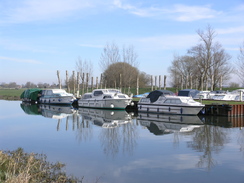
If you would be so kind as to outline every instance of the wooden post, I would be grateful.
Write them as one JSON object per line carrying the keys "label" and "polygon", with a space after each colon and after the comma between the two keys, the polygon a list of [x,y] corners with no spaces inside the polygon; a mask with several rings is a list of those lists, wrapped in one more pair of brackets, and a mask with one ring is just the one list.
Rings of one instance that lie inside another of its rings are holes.
{"label": "wooden post", "polygon": [[75,77],[75,71],[73,71],[73,90],[74,96],[76,92],[74,91],[76,91],[76,87],[74,86],[76,86]]}
{"label": "wooden post", "polygon": [[208,89],[208,79],[206,79],[205,88],[206,92]]}
{"label": "wooden post", "polygon": [[139,76],[137,74],[137,81],[136,94],[137,96],[139,93]]}
{"label": "wooden post", "polygon": [[193,88],[192,77],[190,74],[190,89],[192,89]]}
{"label": "wooden post", "polygon": [[61,89],[61,85],[60,74],[59,70],[57,70],[57,74],[59,86],[59,89]]}
{"label": "wooden post", "polygon": [[98,89],[98,77],[96,77],[96,89]]}
{"label": "wooden post", "polygon": [[91,79],[91,89],[93,92],[93,76]]}
{"label": "wooden post", "polygon": [[85,79],[84,81],[85,77],[85,73],[82,73],[82,96],[84,93],[85,83]]}
{"label": "wooden post", "polygon": [[159,75],[159,90],[161,90],[161,75]]}
{"label": "wooden post", "polygon": [[166,80],[167,76],[165,74],[164,76],[164,90],[166,90]]}
{"label": "wooden post", "polygon": [[203,91],[203,76],[201,76],[201,91]]}
{"label": "wooden post", "polygon": [[68,94],[70,92],[69,81],[69,77],[67,69],[66,72],[66,82]]}
{"label": "wooden post", "polygon": [[79,97],[79,94],[80,90],[79,92],[80,88],[80,74],[81,73],[77,72],[77,97]]}
{"label": "wooden post", "polygon": [[211,79],[211,91],[213,91],[214,80],[214,76],[212,74]]}
{"label": "wooden post", "polygon": [[183,88],[183,75],[181,75],[181,91]]}
{"label": "wooden post", "polygon": [[102,85],[103,78],[103,75],[101,73],[100,80],[100,88],[104,87]]}
{"label": "wooden post", "polygon": [[157,76],[155,76],[155,90],[157,90]]}
{"label": "wooden post", "polygon": [[88,93],[89,89],[88,91],[89,83],[89,73],[86,73],[86,90]]}
{"label": "wooden post", "polygon": [[222,75],[220,78],[220,90],[222,90]]}
{"label": "wooden post", "polygon": [[122,85],[121,87],[122,83],[122,74],[120,74],[119,77],[119,88],[122,92]]}
{"label": "wooden post", "polygon": [[188,89],[188,74],[186,77],[185,89]]}

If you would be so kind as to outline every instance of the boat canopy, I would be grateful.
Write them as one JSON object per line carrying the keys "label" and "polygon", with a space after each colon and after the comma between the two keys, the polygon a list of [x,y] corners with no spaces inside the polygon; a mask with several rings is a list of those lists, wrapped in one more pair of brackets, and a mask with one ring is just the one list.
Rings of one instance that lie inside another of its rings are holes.
{"label": "boat canopy", "polygon": [[40,89],[39,89],[33,88],[35,89],[28,89],[23,92],[20,97],[21,99],[25,99],[38,100],[38,94],[40,94],[42,90]]}
{"label": "boat canopy", "polygon": [[170,95],[171,96],[175,94],[171,91],[165,90],[156,90],[151,92],[150,92],[146,98],[150,98],[150,101],[153,102],[157,101],[160,96]]}

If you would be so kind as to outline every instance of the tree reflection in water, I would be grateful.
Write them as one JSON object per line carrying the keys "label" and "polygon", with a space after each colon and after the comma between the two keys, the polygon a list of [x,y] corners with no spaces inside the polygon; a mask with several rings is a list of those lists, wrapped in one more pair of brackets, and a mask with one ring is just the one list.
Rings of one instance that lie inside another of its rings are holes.
{"label": "tree reflection in water", "polygon": [[215,162],[212,156],[212,153],[216,153],[218,154],[223,148],[225,143],[228,143],[228,135],[227,131],[228,129],[223,130],[223,128],[216,126],[204,125],[203,127],[198,129],[193,137],[193,140],[190,142],[188,142],[188,147],[189,147],[203,153],[204,154],[199,157],[199,163],[198,161],[197,167],[202,168],[206,167],[209,171],[217,162]]}
{"label": "tree reflection in water", "polygon": [[238,138],[237,140],[239,145],[240,145],[240,152],[242,152],[243,153],[243,157],[244,157],[244,129],[241,127],[239,131]]}
{"label": "tree reflection in water", "polygon": [[[213,153],[218,154],[230,140],[230,131],[232,129],[234,122],[228,118],[218,117],[205,117],[201,120],[195,116],[191,117],[174,115],[168,116],[165,115],[139,114],[136,121],[132,120],[133,116],[125,111],[115,111],[91,109],[81,109],[75,110],[66,106],[37,105],[21,104],[21,108],[29,115],[41,115],[48,118],[53,118],[58,120],[57,127],[57,131],[59,131],[62,120],[65,120],[65,129],[68,130],[70,121],[72,121],[72,130],[77,133],[76,137],[79,142],[84,141],[88,141],[92,139],[95,131],[95,127],[101,128],[98,136],[100,140],[103,151],[107,156],[115,157],[120,152],[132,154],[137,144],[138,134],[138,126],[140,125],[146,127],[153,135],[161,135],[172,134],[174,139],[173,140],[174,145],[177,146],[181,140],[180,136],[188,136],[192,139],[187,143],[187,147],[191,148],[203,154],[199,156],[199,160],[196,166],[200,168],[205,168],[209,170],[218,163],[213,159]],[[240,119],[242,126],[233,126],[241,128],[236,140],[240,147],[240,152],[243,152],[244,157],[244,130],[242,130],[243,122],[242,117]]]}
{"label": "tree reflection in water", "polygon": [[77,133],[78,140],[81,141],[87,140],[93,136],[93,129],[94,125],[98,126],[102,128],[100,131],[99,137],[103,151],[107,155],[113,157],[120,152],[121,147],[123,153],[133,153],[136,144],[137,136],[136,126],[132,121],[132,115],[123,110],[114,111],[108,110],[90,109],[80,108],[77,113],[78,123],[80,124]]}

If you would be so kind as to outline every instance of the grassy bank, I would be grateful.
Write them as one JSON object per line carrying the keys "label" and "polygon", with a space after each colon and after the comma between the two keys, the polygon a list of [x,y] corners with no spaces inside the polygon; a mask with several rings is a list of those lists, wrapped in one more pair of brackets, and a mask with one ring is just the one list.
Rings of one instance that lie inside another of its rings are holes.
{"label": "grassy bank", "polygon": [[72,183],[83,182],[76,178],[67,176],[65,172],[62,170],[65,165],[59,162],[54,164],[50,163],[46,160],[46,156],[42,154],[37,154],[31,153],[29,154],[24,152],[23,149],[20,148],[14,151],[0,151],[0,182],[12,183],[16,183],[16,182],[20,183],[39,182],[47,183],[51,182],[56,183]]}
{"label": "grassy bank", "polygon": [[20,96],[25,89],[0,89],[0,99],[9,100],[20,100]]}

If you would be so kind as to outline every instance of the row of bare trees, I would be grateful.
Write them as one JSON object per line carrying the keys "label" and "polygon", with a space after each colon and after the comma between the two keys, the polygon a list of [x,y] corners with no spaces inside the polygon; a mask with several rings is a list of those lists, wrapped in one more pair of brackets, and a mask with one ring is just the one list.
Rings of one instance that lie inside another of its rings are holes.
{"label": "row of bare trees", "polygon": [[198,29],[197,33],[200,38],[200,43],[194,46],[188,50],[187,55],[181,56],[174,56],[174,60],[172,61],[172,65],[169,69],[170,74],[172,79],[172,83],[174,87],[180,88],[182,84],[189,87],[189,78],[194,78],[197,84],[196,89],[203,89],[203,85],[207,87],[211,85],[213,90],[221,85],[223,81],[230,79],[230,75],[234,70],[234,68],[229,61],[230,61],[231,57],[222,47],[220,43],[214,41],[216,34],[213,28],[209,24],[205,31],[199,30]]}

